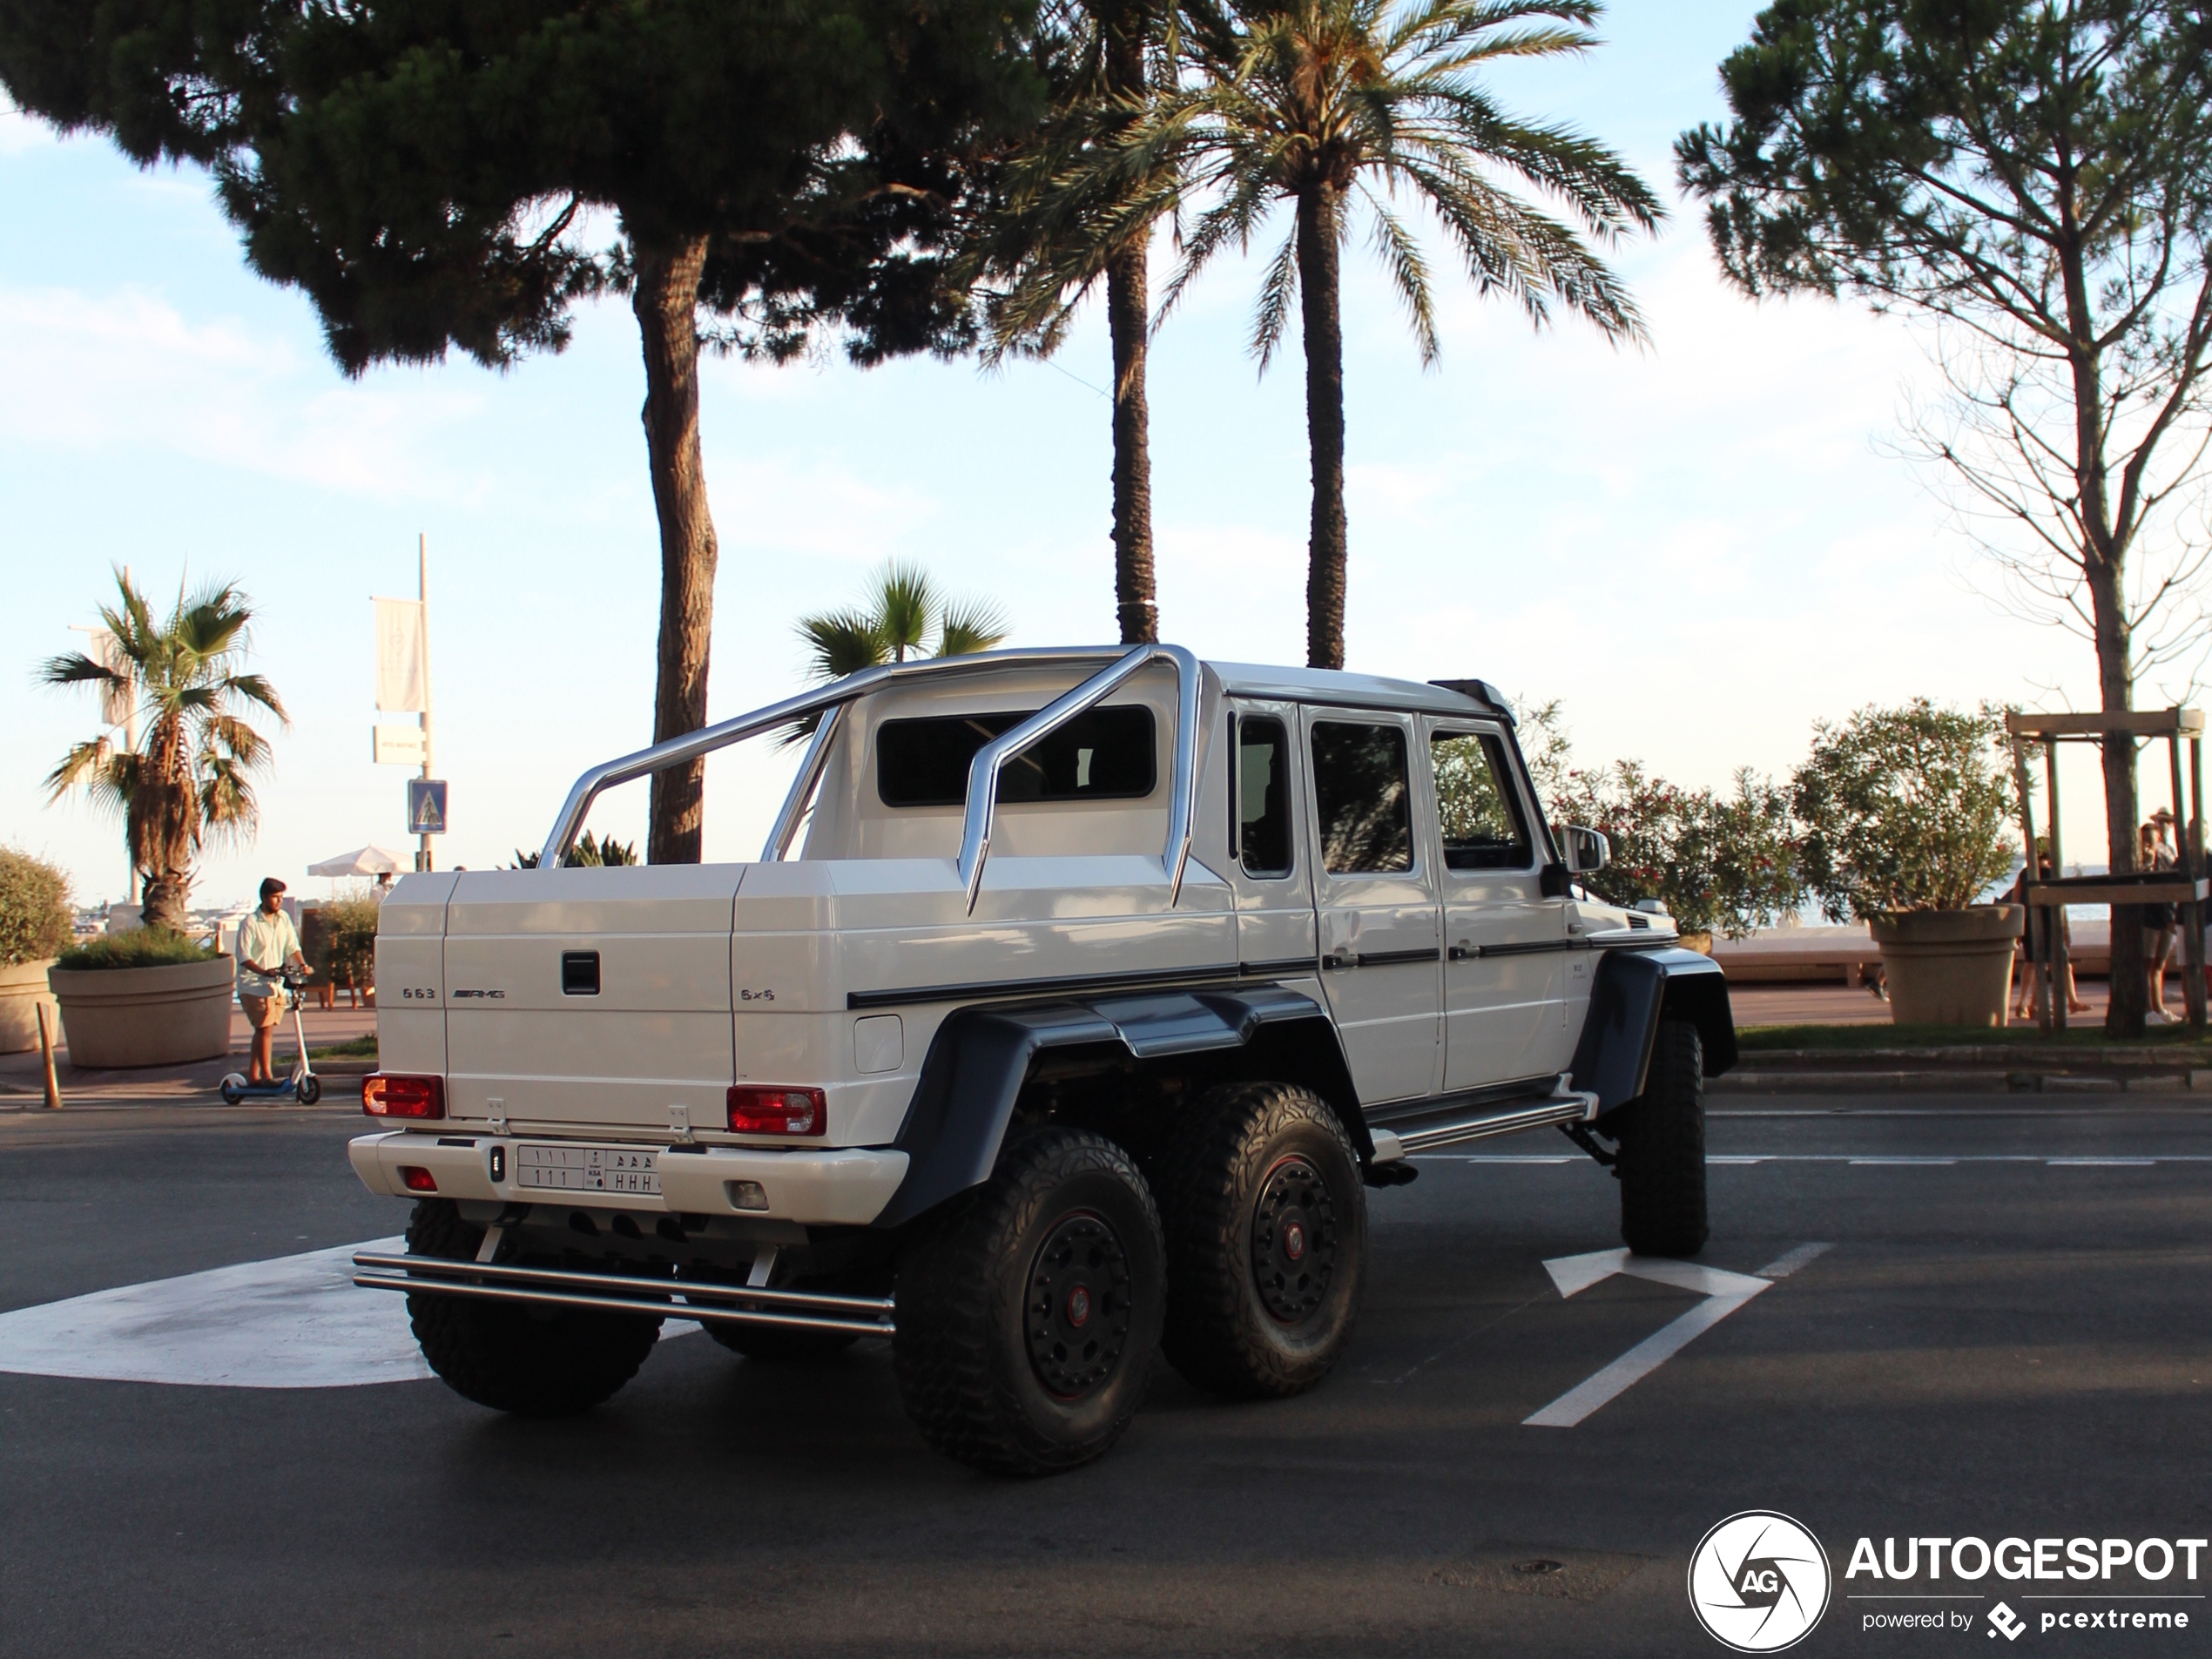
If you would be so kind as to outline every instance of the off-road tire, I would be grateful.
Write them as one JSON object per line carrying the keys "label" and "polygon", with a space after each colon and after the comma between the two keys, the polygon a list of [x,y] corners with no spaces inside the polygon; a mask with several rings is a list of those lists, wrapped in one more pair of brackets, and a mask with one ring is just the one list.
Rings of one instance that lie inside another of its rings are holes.
{"label": "off-road tire", "polygon": [[1643,1094],[1621,1109],[1609,1128],[1619,1142],[1616,1170],[1620,1179],[1623,1242],[1639,1254],[1687,1258],[1700,1252],[1709,1237],[1701,1037],[1696,1027],[1688,1022],[1667,1019],[1659,1027]]}
{"label": "off-road tire", "polygon": [[1218,1087],[1204,1096],[1171,1137],[1157,1166],[1168,1251],[1170,1295],[1162,1347],[1177,1371],[1197,1386],[1229,1398],[1285,1397],[1310,1390],[1326,1377],[1350,1342],[1362,1289],[1366,1241],[1364,1184],[1356,1155],[1334,1111],[1307,1089],[1277,1082],[1247,1082]]}
{"label": "off-road tire", "polygon": [[[954,1460],[988,1472],[1030,1477],[1069,1470],[1103,1456],[1130,1426],[1150,1378],[1165,1303],[1164,1251],[1155,1202],[1135,1163],[1119,1146],[1096,1134],[1053,1125],[1010,1136],[988,1181],[922,1222],[901,1257],[897,1282],[894,1366],[906,1410],[929,1443]],[[1089,1349],[1052,1351],[1063,1274],[1095,1273],[1096,1295],[1087,1287],[1082,1315],[1099,1319]],[[1074,1393],[1055,1393],[1045,1379],[1046,1368],[1085,1367],[1095,1379]],[[1061,1252],[1088,1228],[1076,1267]]]}
{"label": "off-road tire", "polygon": [[[414,1332],[432,1370],[461,1396],[492,1409],[531,1418],[566,1415],[587,1410],[613,1395],[637,1372],[658,1338],[658,1318],[571,1310],[553,1311],[442,1295],[409,1295],[407,1301]],[[451,1200],[434,1199],[417,1202],[406,1235],[409,1253],[455,1260],[474,1260],[484,1232],[463,1220]]]}

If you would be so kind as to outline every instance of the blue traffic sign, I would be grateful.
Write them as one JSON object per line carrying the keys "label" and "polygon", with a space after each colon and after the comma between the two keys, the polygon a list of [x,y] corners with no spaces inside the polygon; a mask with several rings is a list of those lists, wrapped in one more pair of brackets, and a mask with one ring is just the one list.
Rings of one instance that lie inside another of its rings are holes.
{"label": "blue traffic sign", "polygon": [[448,826],[448,783],[444,780],[415,779],[408,781],[408,833],[415,835],[442,834]]}

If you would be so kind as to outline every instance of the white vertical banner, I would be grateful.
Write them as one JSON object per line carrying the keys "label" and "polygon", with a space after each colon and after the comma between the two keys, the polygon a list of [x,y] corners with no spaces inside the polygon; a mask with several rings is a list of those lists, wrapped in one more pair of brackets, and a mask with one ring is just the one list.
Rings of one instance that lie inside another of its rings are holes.
{"label": "white vertical banner", "polygon": [[375,607],[376,659],[376,708],[387,711],[421,711],[426,707],[428,685],[424,605],[421,602],[377,597],[373,600]]}
{"label": "white vertical banner", "polygon": [[103,667],[123,677],[123,683],[107,682],[101,686],[102,720],[107,726],[123,726],[131,719],[134,698],[134,667],[114,634],[102,628],[90,631],[90,656]]}

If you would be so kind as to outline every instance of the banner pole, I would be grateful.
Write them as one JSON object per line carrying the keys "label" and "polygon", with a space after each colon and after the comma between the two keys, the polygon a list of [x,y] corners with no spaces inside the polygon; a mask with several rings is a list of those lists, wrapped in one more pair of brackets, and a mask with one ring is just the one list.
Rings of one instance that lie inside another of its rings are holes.
{"label": "banner pole", "polygon": [[[418,533],[418,597],[420,604],[421,646],[422,667],[422,708],[419,717],[422,737],[422,760],[421,776],[426,782],[434,777],[430,656],[427,586],[427,533]],[[432,868],[431,836],[425,833],[420,836],[416,869],[426,872]]]}

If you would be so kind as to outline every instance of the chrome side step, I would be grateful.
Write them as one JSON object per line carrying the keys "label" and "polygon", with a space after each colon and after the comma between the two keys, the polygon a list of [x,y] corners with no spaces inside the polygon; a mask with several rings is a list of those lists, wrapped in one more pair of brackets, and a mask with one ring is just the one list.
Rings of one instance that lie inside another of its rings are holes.
{"label": "chrome side step", "polygon": [[1542,1126],[1585,1121],[1591,1116],[1595,1096],[1576,1094],[1553,1097],[1502,1111],[1494,1110],[1396,1127],[1392,1131],[1406,1155]]}
{"label": "chrome side step", "polygon": [[416,1294],[431,1293],[539,1305],[799,1329],[840,1332],[887,1339],[894,1334],[894,1299],[540,1268],[363,1251],[354,1255],[355,1286]]}

